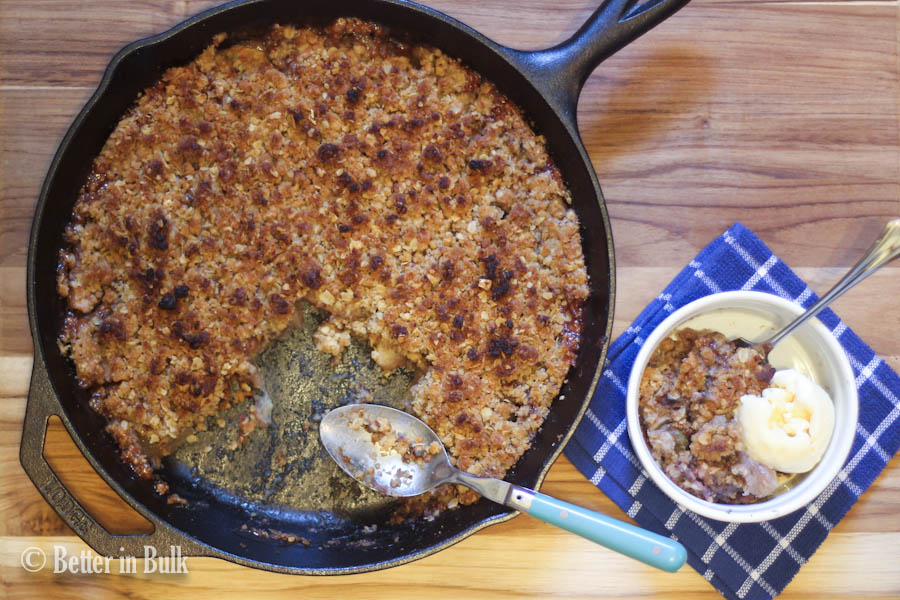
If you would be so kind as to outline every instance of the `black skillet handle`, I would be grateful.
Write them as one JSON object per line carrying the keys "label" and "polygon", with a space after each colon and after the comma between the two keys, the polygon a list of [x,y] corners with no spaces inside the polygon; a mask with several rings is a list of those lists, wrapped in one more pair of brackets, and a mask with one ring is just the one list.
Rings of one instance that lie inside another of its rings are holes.
{"label": "black skillet handle", "polygon": [[153,547],[159,556],[169,556],[171,547],[179,547],[182,556],[202,556],[211,554],[202,545],[178,532],[151,514],[142,514],[154,524],[154,531],[148,534],[126,535],[115,535],[110,533],[98,523],[70,493],[44,458],[43,451],[48,419],[54,415],[61,416],[59,408],[43,362],[38,354],[35,359],[29,391],[20,450],[20,462],[29,477],[48,503],[71,528],[94,550],[100,554],[112,557],[128,556],[145,557],[145,548]]}
{"label": "black skillet handle", "polygon": [[535,51],[507,50],[511,57],[538,88],[543,90],[545,94],[568,121],[575,126],[578,97],[585,82],[593,70],[604,60],[657,25],[687,4],[688,0],[605,0],[602,4],[571,38],[549,49]]}

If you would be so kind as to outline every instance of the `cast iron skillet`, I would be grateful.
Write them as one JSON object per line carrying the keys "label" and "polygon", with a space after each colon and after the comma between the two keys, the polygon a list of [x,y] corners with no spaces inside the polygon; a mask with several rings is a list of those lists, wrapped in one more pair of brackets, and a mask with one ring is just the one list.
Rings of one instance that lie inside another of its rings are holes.
{"label": "cast iron skillet", "polygon": [[[584,336],[577,360],[532,447],[507,475],[510,482],[537,488],[586,410],[600,372],[612,324],[614,265],[610,226],[599,184],[576,128],[577,98],[587,77],[600,62],[681,8],[688,0],[606,0],[572,38],[553,48],[529,53],[504,47],[440,12],[401,0],[249,0],[224,5],[196,16],[162,34],[127,46],[113,58],[98,88],[69,129],[52,162],[39,196],[29,244],[27,279],[28,306],[35,357],[20,454],[23,467],[45,498],[80,537],[96,551],[107,556],[144,555],[144,546],[155,546],[162,556],[175,544],[185,556],[212,556],[263,569],[299,574],[337,574],[374,570],[408,562],[443,549],[482,528],[515,516],[510,510],[485,501],[444,513],[432,521],[418,520],[397,525],[384,524],[360,534],[360,524],[339,515],[280,510],[214,494],[191,477],[168,474],[173,490],[188,500],[187,507],[170,506],[152,488],[152,482],[137,479],[119,459],[114,443],[103,431],[104,420],[87,406],[88,395],[76,385],[72,365],[58,350],[56,342],[64,306],[55,289],[56,267],[63,231],[91,163],[122,114],[131,106],[139,92],[156,81],[165,69],[191,61],[219,32],[235,32],[276,23],[321,22],[345,15],[376,21],[397,32],[410,34],[458,58],[490,80],[523,109],[538,131],[546,136],[553,157],[571,190],[592,290],[584,310]],[[122,498],[155,525],[149,535],[111,535],[85,512],[42,457],[47,419],[57,414],[90,464]],[[240,534],[241,526],[261,517],[265,527],[306,537],[311,545],[289,544]]]}

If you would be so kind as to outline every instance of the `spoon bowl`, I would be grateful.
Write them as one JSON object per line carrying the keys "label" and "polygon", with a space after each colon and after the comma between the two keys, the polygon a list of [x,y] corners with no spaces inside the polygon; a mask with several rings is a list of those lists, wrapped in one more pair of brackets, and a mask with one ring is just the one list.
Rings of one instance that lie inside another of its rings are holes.
{"label": "spoon bowl", "polygon": [[[422,421],[403,411],[380,405],[354,404],[332,410],[323,417],[320,426],[320,438],[327,452],[344,471],[371,489],[390,496],[409,497],[421,494],[452,479],[454,470],[444,447],[437,435]],[[440,449],[429,454],[429,447],[435,450],[435,442]]]}

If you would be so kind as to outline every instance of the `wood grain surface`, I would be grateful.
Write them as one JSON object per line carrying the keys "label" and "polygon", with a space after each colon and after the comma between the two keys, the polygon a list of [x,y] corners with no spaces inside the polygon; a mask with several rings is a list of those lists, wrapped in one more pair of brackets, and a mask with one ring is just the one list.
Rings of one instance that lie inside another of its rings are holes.
{"label": "wood grain surface", "polygon": [[[696,0],[667,22],[605,62],[588,81],[579,106],[580,129],[603,186],[613,221],[618,283],[614,329],[617,335],[697,252],[736,220],[748,225],[816,290],[823,291],[857,258],[887,219],[900,215],[900,10],[896,1],[816,1]],[[189,559],[188,575],[59,575],[27,572],[19,565],[22,552],[32,545],[50,552],[55,544],[75,555],[87,548],[45,503],[19,466],[18,450],[32,358],[25,299],[26,247],[35,201],[50,159],[71,120],[95,88],[110,57],[127,42],[161,31],[216,2],[176,0],[0,0],[0,546],[0,596],[11,598],[145,598],[193,594],[222,598],[593,598],[616,597],[719,598],[717,592],[690,567],[666,575],[524,516],[489,528],[447,550],[412,564],[371,574],[317,578],[272,574],[213,559]],[[783,598],[900,598],[900,459],[895,458],[784,592]],[[524,48],[544,47],[565,39],[595,8],[591,0],[429,0],[425,1],[504,44]],[[835,311],[895,369],[900,368],[900,265],[884,269],[835,304]],[[147,531],[149,524],[115,496],[85,462],[59,423],[51,423],[44,453],[75,494],[106,527],[117,533]],[[627,518],[562,457],[550,472],[544,491],[620,518]]]}

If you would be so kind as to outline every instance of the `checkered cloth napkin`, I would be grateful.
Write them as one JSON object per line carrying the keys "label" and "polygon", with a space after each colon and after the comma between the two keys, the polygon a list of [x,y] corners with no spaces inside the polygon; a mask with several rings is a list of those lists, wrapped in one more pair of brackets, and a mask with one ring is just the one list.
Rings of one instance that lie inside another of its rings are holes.
{"label": "checkered cloth napkin", "polygon": [[632,450],[626,430],[625,395],[630,369],[645,336],[673,311],[691,301],[714,292],[740,289],[766,291],[807,306],[816,300],[814,293],[748,229],[737,223],[703,250],[643,312],[609,349],[607,362],[592,402],[565,453],[575,466],[641,526],[676,539],[688,549],[688,562],[728,599],[769,599],[779,594],[861,495],[868,488],[900,446],[900,378],[829,309],[818,315],[848,354],[856,379],[860,403],[858,431],[846,466],[820,496],[808,506],[780,519],[756,524],[733,524],[707,519],[677,506],[649,479]]}

